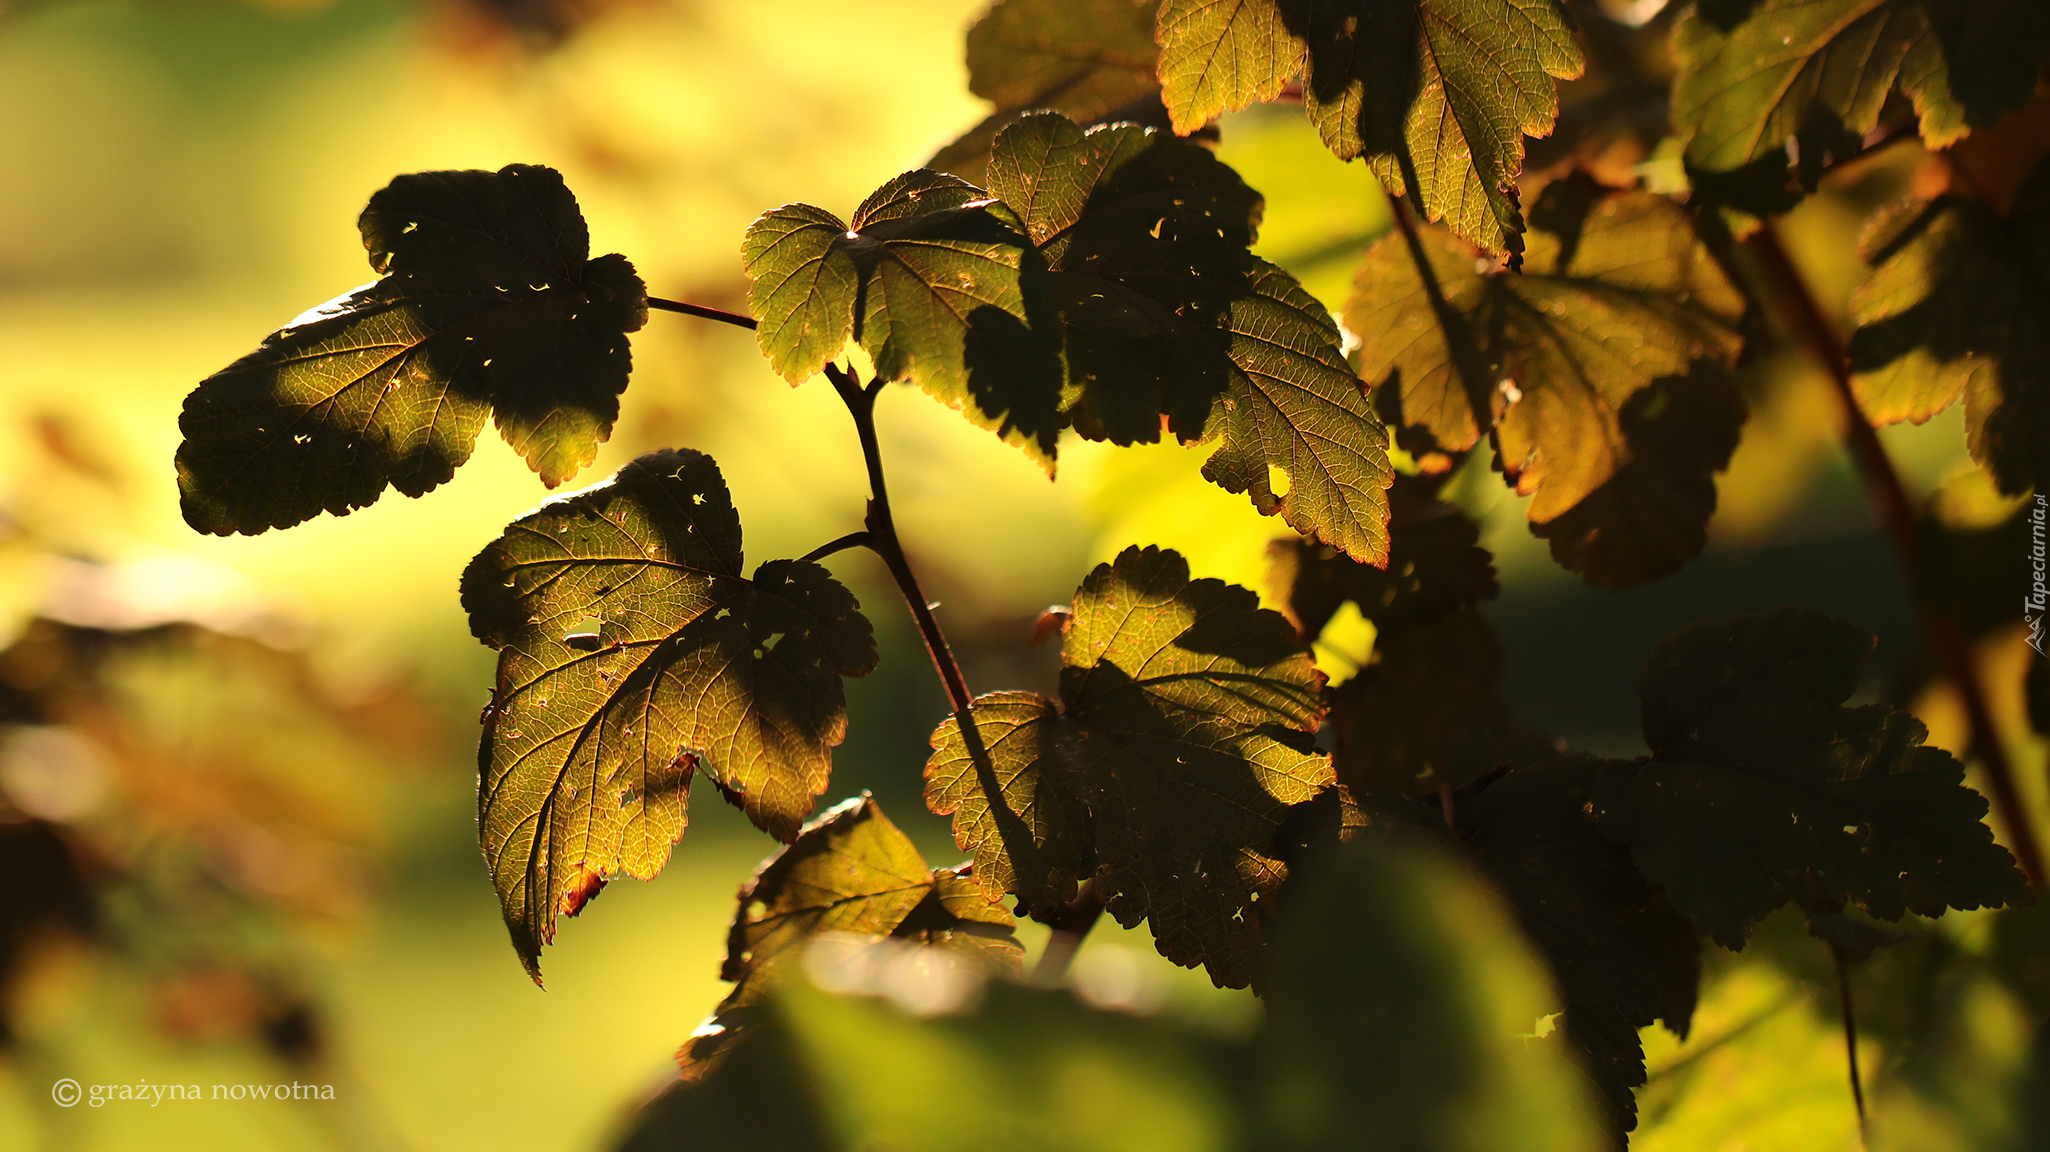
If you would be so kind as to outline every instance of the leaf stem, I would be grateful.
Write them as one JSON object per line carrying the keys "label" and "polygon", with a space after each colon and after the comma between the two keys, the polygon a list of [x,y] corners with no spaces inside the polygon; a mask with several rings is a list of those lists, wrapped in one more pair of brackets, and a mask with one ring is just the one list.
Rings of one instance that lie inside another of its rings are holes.
{"label": "leaf stem", "polygon": [[650,308],[714,320],[751,330],[758,328],[758,322],[753,318],[721,309],[649,296],[646,302]]}
{"label": "leaf stem", "polygon": [[1828,945],[1834,962],[1840,993],[1840,1010],[1847,1052],[1850,1083],[1858,1120],[1861,1146],[1865,1146],[1869,1140],[1866,1109],[1858,1060],[1856,1023],[1849,981],[1849,970],[1842,948],[1833,942]]}
{"label": "leaf stem", "polygon": [[1032,982],[1044,986],[1057,986],[1065,981],[1075,955],[1084,939],[1101,917],[1106,907],[1092,877],[1081,885],[1074,899],[1065,906],[1051,924],[1053,931],[1032,975]]}
{"label": "leaf stem", "polygon": [[2005,749],[1999,737],[1967,637],[1931,598],[1925,585],[1924,554],[1913,503],[1876,432],[1857,402],[1845,349],[1768,220],[1746,242],[1758,268],[1782,302],[1784,315],[1797,338],[1825,365],[1844,409],[1847,444],[1875,512],[1888,531],[1914,600],[1924,635],[1945,675],[1957,689],[1965,705],[1970,727],[1970,753],[1978,757],[1993,792],[1993,800],[2020,866],[2032,887],[2042,888],[2046,874],[2036,834]]}
{"label": "leaf stem", "polygon": [[1491,436],[1493,420],[1493,385],[1464,317],[1451,306],[1425,250],[1417,220],[1412,217],[1412,204],[1420,204],[1420,182],[1406,145],[1396,150],[1406,190],[1404,195],[1386,197],[1392,217],[1403,236],[1414,266],[1443,333],[1457,373],[1464,387],[1477,437]]}
{"label": "leaf stem", "polygon": [[[853,372],[828,363],[823,370],[846,405],[854,421],[863,452],[871,489],[866,518],[866,539],[858,542],[872,549],[887,565],[908,605],[957,716],[967,713],[973,700],[959,666],[902,550],[892,517],[874,419],[874,405],[882,383],[879,378],[863,389]],[[847,536],[827,547],[851,545]]]}
{"label": "leaf stem", "polygon": [[865,530],[850,533],[822,545],[801,557],[799,562],[815,562],[845,550],[858,547],[873,547],[871,534]]}

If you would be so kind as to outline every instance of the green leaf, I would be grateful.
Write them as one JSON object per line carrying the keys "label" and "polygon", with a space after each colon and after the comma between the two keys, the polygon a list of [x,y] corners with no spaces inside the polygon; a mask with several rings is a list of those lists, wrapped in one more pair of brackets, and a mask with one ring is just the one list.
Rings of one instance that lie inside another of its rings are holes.
{"label": "green leaf", "polygon": [[1287,609],[1306,639],[1317,636],[1343,603],[1351,601],[1382,634],[1435,621],[1495,597],[1499,590],[1491,555],[1479,545],[1479,526],[1459,509],[1436,498],[1433,478],[1398,475],[1391,486],[1390,550],[1386,569],[1357,563],[1326,548],[1300,541],[1278,542],[1274,547],[1273,587],[1287,589]]}
{"label": "green leaf", "polygon": [[737,986],[676,1054],[685,1080],[700,1080],[728,1056],[736,1039],[758,1019],[770,990],[803,955],[806,946],[826,932],[944,949],[985,974],[1019,975],[1023,947],[1016,941],[1011,915],[956,869],[931,869],[908,839],[867,795],[841,803],[806,824],[795,840],[766,861],[741,892],[720,977]]}
{"label": "green leaf", "polygon": [[1593,1107],[1561,1045],[1527,1040],[1540,1016],[1557,1010],[1557,994],[1498,900],[1444,852],[1428,852],[1393,833],[1359,838],[1305,868],[1278,921],[1265,993],[1268,1015],[1256,1042],[1257,1096],[1251,1123],[1261,1148],[1425,1152],[1589,1149],[1600,1144]]}
{"label": "green leaf", "polygon": [[1175,132],[1185,135],[1200,129],[1218,115],[1275,98],[1300,69],[1306,54],[1302,41],[1287,25],[1278,0],[1163,0],[1158,15],[1156,35],[1160,48],[1158,67],[1162,93]]}
{"label": "green leaf", "polygon": [[[1047,266],[1053,311],[1060,316],[1067,383],[1066,414],[1081,435],[1123,444],[1156,441],[1166,430],[1186,442],[1221,440],[1203,474],[1231,492],[1247,492],[1257,508],[1362,560],[1378,563],[1385,551],[1386,436],[1339,349],[1339,332],[1327,313],[1288,273],[1249,254],[1262,200],[1204,147],[1126,124],[1087,131],[1059,115],[1031,115],[1001,133],[991,157],[992,190],[1018,212]],[[1278,470],[1287,486],[1278,492],[1271,478]]]}
{"label": "green leaf", "polygon": [[574,914],[616,873],[647,879],[659,871],[683,829],[689,780],[700,769],[759,827],[790,840],[828,781],[830,753],[846,731],[841,677],[864,675],[877,661],[871,630],[852,595],[816,563],[770,560],[743,580],[740,523],[714,461],[698,452],[665,450],[640,457],[604,483],[549,503],[512,524],[465,569],[461,594],[476,637],[501,651],[480,754],[479,833],[516,947],[531,974],[560,914]]}
{"label": "green leaf", "polygon": [[339,516],[374,502],[388,485],[416,498],[447,480],[470,453],[487,415],[551,488],[591,462],[615,419],[632,362],[627,337],[646,321],[645,289],[629,263],[617,254],[588,259],[588,233],[573,196],[553,169],[515,164],[496,172],[452,171],[403,175],[373,196],[358,225],[378,280],[309,311],[228,367],[204,380],[185,402],[176,464],[183,514],[195,530],[223,535],[292,526],[325,510]]}
{"label": "green leaf", "polygon": [[1170,551],[1133,548],[1092,572],[1077,593],[1064,638],[1061,705],[1020,692],[979,698],[966,718],[950,718],[935,732],[927,776],[927,806],[954,819],[956,840],[975,853],[975,877],[991,896],[1013,890],[1029,910],[1047,910],[1073,896],[1076,882],[1092,872],[1110,912],[1127,928],[1149,919],[1161,954],[1185,966],[1204,965],[1218,985],[1242,988],[1249,982],[1265,916],[1287,873],[1274,844],[1291,806],[1307,802],[1333,779],[1328,759],[1309,746],[1321,714],[1321,675],[1283,616],[1258,607],[1253,592],[1215,580],[1191,580],[1183,559]]}
{"label": "green leaf", "polygon": [[1460,831],[1483,871],[1512,907],[1522,928],[1550,964],[1565,1004],[1564,1032],[1608,1106],[1608,1125],[1620,1134],[1636,1127],[1636,1106],[1632,1090],[1647,1083],[1640,1029],[1659,1021],[1684,1040],[1694,1011],[1700,977],[1700,945],[1690,923],[1633,868],[1629,849],[1604,837],[1587,808],[1607,766],[1587,756],[1528,759],[1458,808]]}
{"label": "green leaf", "polygon": [[[1303,103],[1326,143],[1341,160],[1364,157],[1389,191],[1415,196],[1424,215],[1493,252],[1520,252],[1524,227],[1514,188],[1523,164],[1524,136],[1543,137],[1553,130],[1559,106],[1555,79],[1581,76],[1586,65],[1569,16],[1560,0],[1421,0],[1397,4],[1355,0],[1301,5],[1310,11],[1297,21],[1308,44]],[[1414,189],[1402,169],[1404,152],[1414,164]]]}
{"label": "green leaf", "polygon": [[1664,197],[1636,191],[1590,197],[1584,211],[1537,212],[1524,274],[1510,273],[1466,243],[1434,229],[1425,237],[1430,263],[1447,301],[1479,344],[1479,359],[1495,381],[1485,412],[1476,411],[1421,280],[1399,235],[1370,248],[1345,313],[1348,328],[1362,335],[1361,375],[1391,394],[1379,398],[1414,449],[1463,453],[1493,429],[1505,478],[1531,499],[1528,515],[1540,531],[1594,497],[1596,504],[1551,532],[1584,539],[1597,512],[1600,525],[1617,524],[1651,550],[1645,557],[1603,557],[1584,549],[1562,549],[1563,558],[1582,557],[1592,575],[1656,570],[1698,531],[1709,509],[1690,486],[1718,465],[1723,429],[1690,454],[1686,468],[1654,458],[1666,434],[1655,422],[1664,409],[1713,415],[1724,402],[1688,393],[1727,387],[1712,377],[1688,375],[1700,361],[1726,366],[1741,347],[1735,323],[1743,304],[1693,232],[1685,213]]}
{"label": "green leaf", "polygon": [[970,28],[965,42],[970,91],[995,105],[989,117],[935,154],[927,166],[982,183],[993,141],[1001,130],[1031,110],[1049,108],[1084,123],[1138,118],[1125,114],[1154,99],[1160,86],[1155,78],[1155,16],[1160,0],[998,0]]}
{"label": "green leaf", "polygon": [[1905,202],[1880,212],[1869,227],[1860,248],[1871,269],[1853,297],[1852,317],[1859,326],[1850,343],[1855,391],[1866,416],[1876,424],[1924,421],[1964,397],[1968,449],[2007,495],[2050,489],[2050,387],[2044,384],[2039,367],[2050,358],[2050,289],[2042,270],[2050,264],[2050,161],[2039,163],[2021,185],[2006,220],[1979,202],[1948,195],[1929,202]]}
{"label": "green leaf", "polygon": [[[2032,0],[1929,4],[1924,0],[1761,0],[1733,22],[1707,10],[1691,11],[1676,24],[1674,44],[1680,68],[1673,90],[1673,126],[1689,138],[1685,154],[1690,165],[1725,173],[1781,151],[1788,140],[1801,135],[1823,140],[1861,137],[1875,128],[1888,95],[1896,89],[1912,101],[1924,141],[1931,147],[1948,146],[1973,128],[1984,127],[2031,95],[2050,34],[2050,17]],[[1803,139],[1804,166],[1817,150]]]}
{"label": "green leaf", "polygon": [[1945,751],[1921,746],[1927,731],[1918,720],[1883,705],[1843,708],[1873,647],[1873,637],[1845,619],[1784,607],[1773,612],[1685,628],[1656,647],[1641,682],[1644,732],[1652,757],[1613,766],[1594,803],[1604,831],[1630,844],[1637,868],[1704,932],[1729,948],[1741,947],[1750,925],[1788,898],[1814,915],[1836,912],[1848,901],[1880,919],[2028,902],[2027,884],[1985,824],[1986,800],[1963,785],[1963,767]]}
{"label": "green leaf", "polygon": [[749,226],[742,251],[760,348],[776,371],[795,385],[809,378],[840,353],[850,336],[859,343],[883,378],[909,380],[1052,469],[1059,427],[1059,366],[1048,328],[1053,321],[1028,314],[1039,269],[1014,217],[980,190],[953,176],[922,170],[904,174],[869,196],[849,224],[822,210],[801,204],[775,208]]}

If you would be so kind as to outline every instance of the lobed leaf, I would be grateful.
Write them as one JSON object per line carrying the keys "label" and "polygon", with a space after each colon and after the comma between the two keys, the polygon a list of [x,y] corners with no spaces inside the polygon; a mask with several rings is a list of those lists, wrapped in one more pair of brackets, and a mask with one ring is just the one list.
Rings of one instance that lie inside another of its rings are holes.
{"label": "lobed leaf", "polygon": [[1059,364],[1045,328],[1049,322],[1028,311],[1039,269],[1015,219],[978,189],[954,176],[922,170],[901,175],[867,198],[849,224],[808,204],[774,208],[749,226],[742,254],[762,352],[784,378],[800,384],[837,356],[849,338],[857,340],[884,379],[909,380],[1052,469],[1059,426]]}
{"label": "lobed leaf", "polygon": [[[1486,398],[1470,395],[1438,317],[1399,235],[1370,248],[1345,313],[1348,328],[1363,335],[1361,374],[1390,393],[1384,400],[1413,450],[1466,451],[1493,429],[1505,477],[1532,499],[1528,513],[1536,531],[1553,536],[1556,556],[1585,566],[1592,580],[1616,585],[1673,569],[1697,548],[1713,498],[1700,495],[1708,476],[1727,461],[1738,403],[1717,371],[1739,351],[1740,299],[1696,238],[1683,210],[1653,193],[1595,191],[1576,202],[1570,185],[1558,191],[1559,211],[1537,213],[1525,273],[1512,275],[1468,245],[1438,230],[1426,236],[1430,266],[1478,361],[1496,383]],[[1703,427],[1715,430],[1683,455],[1667,452],[1666,444]],[[1585,546],[1598,533],[1609,533],[1606,553]],[[1662,428],[1658,419],[1669,409],[1689,417]]]}
{"label": "lobed leaf", "polygon": [[1016,976],[1021,968],[1022,947],[1015,938],[1012,917],[957,869],[931,869],[908,839],[867,795],[841,803],[806,824],[795,840],[762,864],[752,881],[742,887],[720,977],[736,986],[676,1054],[684,1080],[698,1081],[725,1059],[734,1041],[758,1019],[770,991],[813,940],[826,933],[897,940],[947,950],[993,973]]}
{"label": "lobed leaf", "polygon": [[[1304,75],[1304,105],[1328,147],[1343,160],[1363,157],[1388,190],[1413,197],[1423,215],[1492,252],[1521,252],[1524,226],[1514,189],[1524,161],[1524,136],[1541,137],[1553,131],[1559,107],[1555,80],[1578,77],[1586,67],[1570,18],[1560,0],[1411,0],[1405,3],[1353,2],[1300,4],[1299,30],[1309,44]],[[1405,157],[1413,166],[1413,175],[1402,170]]]}
{"label": "lobed leaf", "polygon": [[176,465],[184,517],[198,531],[224,535],[294,525],[325,510],[339,516],[374,502],[388,486],[416,498],[447,480],[468,456],[487,415],[551,488],[591,462],[615,419],[632,362],[627,336],[646,321],[645,288],[623,256],[588,257],[588,233],[574,198],[552,168],[512,164],[500,170],[427,172],[399,177],[372,197],[358,224],[378,280],[307,312],[247,355],[203,381],[185,402]]}
{"label": "lobed leaf", "polygon": [[1674,46],[1680,67],[1673,89],[1672,117],[1675,128],[1689,137],[1685,153],[1690,166],[1725,173],[1774,156],[1783,157],[1784,143],[1800,135],[1804,167],[1819,143],[1848,138],[1847,148],[1876,127],[1886,99],[1896,89],[1913,103],[1924,141],[1931,147],[1944,147],[2029,98],[2046,53],[2050,16],[2031,0],[2001,0],[1964,4],[1906,0],[1758,0],[1734,20],[1704,7],[1689,12],[1675,25]]}
{"label": "lobed leaf", "polygon": [[1158,13],[1156,35],[1160,48],[1158,64],[1162,93],[1175,132],[1185,135],[1200,129],[1219,114],[1274,99],[1301,68],[1305,51],[1301,39],[1289,28],[1278,0],[1163,0]]}
{"label": "lobed leaf", "polygon": [[877,660],[871,630],[852,595],[816,563],[770,560],[744,580],[739,521],[714,461],[698,452],[666,450],[642,456],[602,484],[545,505],[514,523],[465,569],[461,592],[474,634],[501,654],[480,752],[479,832],[516,949],[537,979],[539,950],[552,939],[557,914],[573,915],[615,874],[652,878],[683,831],[689,780],[701,769],[754,823],[781,839],[791,839],[828,779],[831,751],[846,731],[841,678],[866,674]]}
{"label": "lobed leaf", "polygon": [[1700,981],[1700,945],[1691,924],[1633,866],[1629,849],[1605,837],[1587,808],[1608,770],[1604,762],[1580,755],[1527,759],[1459,807],[1460,831],[1480,867],[1509,903],[1525,933],[1548,961],[1565,1004],[1564,1033],[1605,1102],[1609,1127],[1620,1134],[1635,1128],[1637,1110],[1633,1090],[1648,1082],[1639,1030],[1659,1021],[1684,1040],[1688,1032]]}
{"label": "lobed leaf", "polygon": [[968,30],[965,47],[970,91],[994,105],[990,116],[936,153],[926,166],[982,183],[993,140],[1001,130],[1033,110],[1055,110],[1085,124],[1130,119],[1149,102],[1158,115],[1154,30],[1159,0],[997,0]]}
{"label": "lobed leaf", "polygon": [[[1048,269],[1053,311],[1060,318],[1067,385],[1064,412],[1082,436],[1121,443],[1152,442],[1169,431],[1185,442],[1219,440],[1204,475],[1231,492],[1247,492],[1257,508],[1362,560],[1378,563],[1385,551],[1386,439],[1339,347],[1339,332],[1324,309],[1287,273],[1250,255],[1261,199],[1203,147],[1137,126],[1119,125],[1087,131],[1062,116],[1028,116],[999,135],[990,166],[992,190],[1018,213]],[[1276,470],[1287,479],[1280,492],[1269,478]]]}
{"label": "lobed leaf", "polygon": [[1642,678],[1644,732],[1652,757],[1611,767],[1593,802],[1604,831],[1630,845],[1636,865],[1704,932],[1731,949],[1741,947],[1751,924],[1788,898],[1815,915],[1837,912],[1847,900],[1880,919],[2028,902],[2028,889],[2011,857],[1983,823],[1986,800],[1963,785],[1963,767],[1943,750],[1921,746],[1927,731],[1915,718],[1880,705],[1844,708],[1873,645],[1873,637],[1846,620],[1792,607],[1683,629],[1657,646]]}
{"label": "lobed leaf", "polygon": [[1851,314],[1858,326],[1849,346],[1857,398],[1873,423],[1923,422],[1963,397],[1969,451],[2010,496],[2050,488],[2050,387],[2045,387],[2039,367],[2050,357],[2050,287],[2042,274],[2050,255],[2050,161],[2039,163],[2022,184],[2005,220],[1984,204],[1953,196],[1901,203],[1876,215],[1860,246],[1870,270],[1854,295]]}
{"label": "lobed leaf", "polygon": [[936,730],[927,775],[927,806],[953,819],[957,842],[975,853],[975,878],[991,896],[1014,890],[1028,909],[1047,909],[1073,896],[1077,881],[1092,873],[1111,913],[1129,928],[1149,919],[1161,954],[1186,966],[1204,965],[1221,986],[1247,985],[1265,914],[1287,873],[1274,845],[1291,805],[1305,803],[1332,781],[1329,761],[1308,745],[1322,712],[1320,675],[1283,617],[1260,608],[1252,592],[1214,580],[1191,580],[1185,562],[1171,551],[1132,548],[1092,573],[1077,593],[1064,635],[1061,704],[1017,692],[986,696]]}

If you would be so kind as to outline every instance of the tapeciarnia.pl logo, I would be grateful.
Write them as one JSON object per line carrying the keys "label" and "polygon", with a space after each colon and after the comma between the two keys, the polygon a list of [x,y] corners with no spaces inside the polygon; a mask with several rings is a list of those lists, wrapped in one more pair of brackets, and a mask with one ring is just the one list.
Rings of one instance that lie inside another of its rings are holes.
{"label": "tapeciarnia.pl logo", "polygon": [[2050,586],[2046,586],[2046,572],[2050,572],[2050,555],[2046,555],[2046,515],[2050,515],[2050,505],[2043,494],[2036,493],[2030,515],[2032,584],[2025,601],[2024,621],[2028,629],[2027,643],[2041,655],[2050,655],[2046,650],[2046,611],[2050,611]]}

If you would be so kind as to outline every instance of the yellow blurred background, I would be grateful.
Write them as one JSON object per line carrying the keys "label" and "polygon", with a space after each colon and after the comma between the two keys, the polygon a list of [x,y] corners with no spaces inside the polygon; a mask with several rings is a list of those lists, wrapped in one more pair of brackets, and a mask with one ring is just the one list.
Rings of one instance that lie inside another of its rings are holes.
{"label": "yellow blurred background", "polygon": [[[166,843],[200,845],[199,887],[227,889],[241,911],[217,923],[173,924],[190,894],[114,913],[103,931],[147,946],[106,950],[55,935],[28,949],[5,1008],[15,1036],[0,1066],[0,1148],[580,1150],[601,1146],[630,1105],[674,1071],[669,1054],[722,994],[715,972],[734,891],[773,845],[703,797],[668,870],[654,884],[617,883],[549,949],[545,993],[521,973],[475,848],[473,745],[492,660],[468,635],[454,593],[461,565],[546,491],[492,433],[444,489],[253,538],[200,538],[178,516],[171,463],[183,395],[298,312],[370,278],[353,224],[367,196],[399,172],[528,162],[558,167],[582,204],[597,252],[626,252],[656,295],[741,308],[740,234],[761,210],[800,199],[841,213],[984,114],[967,90],[960,46],[976,0],[755,4],[726,0],[268,0],[21,0],[0,11],[0,645],[22,640],[32,618],[194,620],[253,639],[243,648],[145,653],[120,666],[106,795],[87,798],[134,871]],[[1753,413],[1704,556],[1674,580],[1626,594],[1592,591],[1552,562],[1484,461],[1454,482],[1499,557],[1510,696],[1525,718],[1598,752],[1636,751],[1634,675],[1651,643],[1683,623],[1792,600],[1850,615],[1883,637],[1870,696],[1913,682],[1905,592],[1837,448],[1833,398],[1803,365],[1770,360],[1752,373]],[[1068,598],[1087,566],[1134,542],[1181,548],[1197,573],[1263,587],[1266,542],[1287,529],[1196,477],[1203,451],[1062,443],[1059,480],[915,392],[893,388],[879,408],[898,521],[977,690],[1051,686],[1051,654],[1027,648],[1036,613]],[[858,526],[865,487],[845,411],[819,381],[793,390],[771,375],[743,331],[658,313],[640,335],[622,422],[581,485],[656,445],[691,445],[723,466],[756,559],[795,555]],[[1856,1148],[1832,999],[1765,953],[1716,962],[1694,1042],[1655,1041],[1642,1149]],[[1360,248],[1386,227],[1386,209],[1365,170],[1330,159],[1296,109],[1229,117],[1220,152],[1269,198],[1261,247],[1336,309]],[[828,800],[868,787],[937,862],[959,855],[917,798],[926,737],[945,705],[891,589],[865,553],[831,560],[866,603],[884,644],[883,670],[850,688],[851,729]],[[1825,296],[1842,304],[1858,274],[1848,249],[1865,212],[1906,185],[1911,149],[1802,207],[1788,238]],[[52,1107],[49,1084],[275,1082],[282,1068],[337,1085],[336,1108],[281,1104]],[[1911,1148],[1966,1147],[2011,1119],[1958,1120],[1973,1077],[1894,1078],[1878,1048],[1869,1057],[1876,1115],[1913,1116]],[[1242,1028],[1257,1005],[1160,961],[1142,933],[1098,932],[1089,946],[1173,1010],[1221,1029]],[[2028,1053],[2019,1007],[1969,988],[1962,1046],[1979,1081],[2012,1082]],[[1917,488],[1932,492],[1963,459],[1953,413],[1886,438]],[[1995,687],[2037,786],[2044,749],[2021,732],[2018,670]],[[278,995],[314,1014],[312,1056],[261,1005]],[[1940,745],[1962,747],[1956,707],[1936,692],[1919,701]],[[1365,657],[1372,633],[1357,629],[1319,650],[1334,678]],[[254,954],[290,995],[229,971]],[[1970,917],[1944,928],[1963,950],[1987,947]],[[1768,1096],[1729,1090],[1772,1068]],[[272,888],[282,860],[304,873],[297,887]]]}

